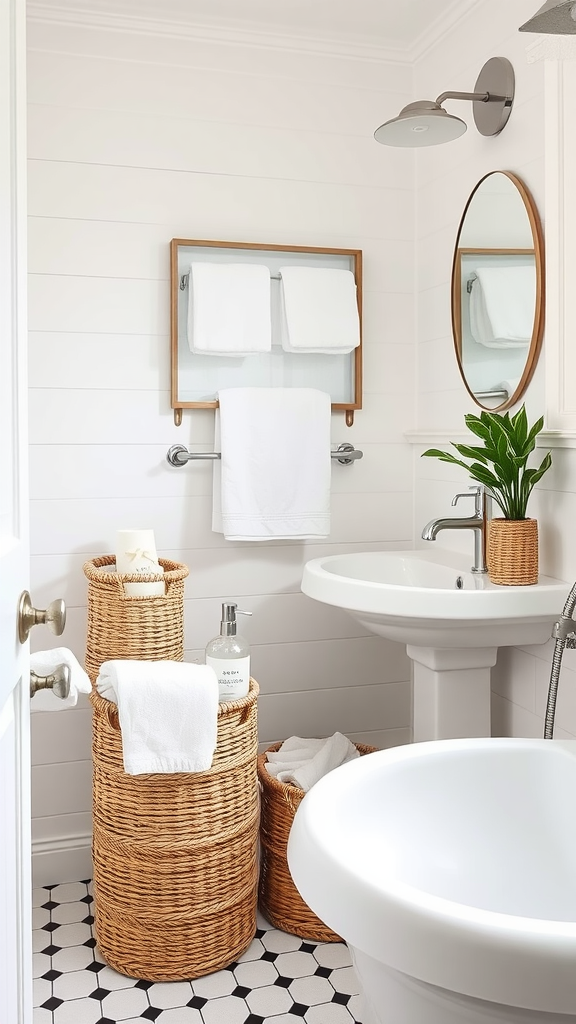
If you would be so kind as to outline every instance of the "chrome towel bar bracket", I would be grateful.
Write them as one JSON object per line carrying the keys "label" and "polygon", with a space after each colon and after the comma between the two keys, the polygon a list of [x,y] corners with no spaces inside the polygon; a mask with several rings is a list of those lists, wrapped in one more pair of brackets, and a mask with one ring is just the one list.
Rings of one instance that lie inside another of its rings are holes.
{"label": "chrome towel bar bracket", "polygon": [[[167,460],[169,464],[175,467],[183,467],[188,461],[203,460],[217,460],[221,458],[220,452],[190,452],[184,445],[174,445],[167,451]],[[336,450],[330,453],[332,459],[336,459],[341,465],[349,465],[363,457],[363,452],[355,449],[353,445],[348,443],[343,443],[338,446]]]}

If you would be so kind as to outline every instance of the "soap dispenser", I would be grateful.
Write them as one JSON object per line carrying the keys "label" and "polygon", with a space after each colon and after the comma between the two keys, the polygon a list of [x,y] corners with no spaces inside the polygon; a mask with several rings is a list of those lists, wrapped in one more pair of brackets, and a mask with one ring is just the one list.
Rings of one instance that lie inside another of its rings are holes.
{"label": "soap dispenser", "polygon": [[250,669],[250,648],[246,639],[237,634],[237,614],[251,615],[253,613],[241,611],[234,602],[222,603],[222,613],[220,634],[209,642],[206,648],[206,664],[214,669],[218,679],[219,695],[219,702],[236,700],[247,695],[249,691]]}

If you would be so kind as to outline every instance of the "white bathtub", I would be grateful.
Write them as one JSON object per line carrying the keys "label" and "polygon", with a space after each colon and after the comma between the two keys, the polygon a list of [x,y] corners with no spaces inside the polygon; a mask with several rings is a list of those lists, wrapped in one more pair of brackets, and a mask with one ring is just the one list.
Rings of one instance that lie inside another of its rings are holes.
{"label": "white bathtub", "polygon": [[345,765],[321,780],[300,804],[290,836],[288,858],[293,879],[309,906],[350,945],[366,1004],[366,1024],[576,1024],[576,742],[511,739],[464,739],[415,744],[372,754]]}

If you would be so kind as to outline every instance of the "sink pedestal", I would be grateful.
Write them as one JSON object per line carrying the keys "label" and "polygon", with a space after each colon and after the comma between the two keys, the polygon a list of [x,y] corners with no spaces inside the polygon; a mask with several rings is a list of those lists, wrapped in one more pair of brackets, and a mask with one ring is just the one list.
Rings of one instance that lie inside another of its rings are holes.
{"label": "sink pedestal", "polygon": [[490,671],[497,659],[497,647],[467,648],[432,648],[407,645],[407,653],[414,664],[414,680],[413,709],[414,741],[471,737],[487,737],[491,735],[490,714]]}

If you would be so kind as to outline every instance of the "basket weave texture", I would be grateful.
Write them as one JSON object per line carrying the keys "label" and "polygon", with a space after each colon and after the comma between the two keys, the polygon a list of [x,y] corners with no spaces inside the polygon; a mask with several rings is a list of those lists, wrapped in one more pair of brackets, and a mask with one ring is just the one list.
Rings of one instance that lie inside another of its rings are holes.
{"label": "basket weave texture", "polygon": [[496,518],[489,521],[488,528],[488,543],[487,558],[489,577],[492,582],[501,585],[532,585],[538,582],[539,567],[538,544],[538,524],[536,519],[514,520],[506,520],[502,518]]}
{"label": "basket weave texture", "polygon": [[[165,559],[159,559],[165,575],[128,575],[105,571],[106,567],[115,564],[114,555],[106,555],[86,562],[82,568],[89,582],[87,638],[85,663],[87,672],[93,684],[103,661],[117,659],[183,661],[183,617],[184,581],[189,571],[187,566]],[[164,580],[167,594],[161,596],[127,596],[124,591],[124,582],[146,582]]]}
{"label": "basket weave texture", "polygon": [[129,776],[123,771],[122,744],[117,707],[93,691],[90,698],[93,708],[93,844],[96,938],[106,962],[121,974],[153,981],[193,979],[221,969],[237,959],[249,945],[256,931],[258,814],[257,751],[257,683],[252,679],[247,697],[219,705],[217,748],[209,772]]}
{"label": "basket weave texture", "polygon": [[[282,744],[278,743],[271,746],[258,757],[258,776],[261,787],[261,814],[260,833],[261,855],[259,891],[259,903],[263,914],[275,927],[302,938],[320,942],[341,942],[342,938],[325,925],[312,911],[302,898],[292,879],[287,862],[287,846],[290,831],[297,808],[305,795],[304,791],[295,786],[281,782],[269,773],[265,767],[268,752],[277,751]],[[357,750],[364,755],[374,752],[377,748],[356,743]]]}

